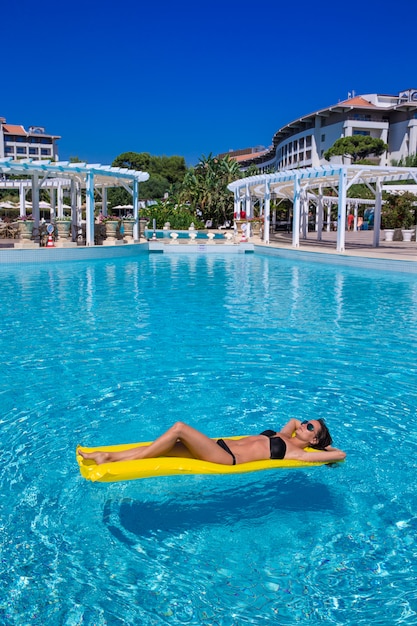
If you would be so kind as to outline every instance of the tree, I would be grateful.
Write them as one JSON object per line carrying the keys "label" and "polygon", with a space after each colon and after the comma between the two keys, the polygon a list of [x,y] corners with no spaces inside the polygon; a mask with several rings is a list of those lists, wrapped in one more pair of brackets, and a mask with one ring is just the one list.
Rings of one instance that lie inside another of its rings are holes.
{"label": "tree", "polygon": [[382,155],[388,148],[387,144],[384,143],[383,140],[364,135],[355,135],[347,137],[339,138],[330,149],[325,152],[323,156],[327,161],[333,156],[340,156],[352,158],[353,163],[366,158],[371,155],[378,156]]}
{"label": "tree", "polygon": [[151,227],[155,219],[156,228],[162,229],[165,223],[169,222],[172,230],[187,230],[193,222],[195,228],[203,228],[204,224],[200,222],[198,217],[193,209],[190,205],[177,203],[171,198],[158,201],[158,202],[141,210],[141,216],[148,218]]}
{"label": "tree", "polygon": [[[112,166],[119,167],[149,172],[150,176],[149,180],[140,184],[139,189],[140,199],[160,199],[168,192],[171,185],[175,184],[182,183],[187,170],[184,157],[178,156],[173,156],[169,157],[165,156],[153,156],[148,153],[125,152],[121,154],[113,161]],[[114,201],[115,197],[112,191],[109,194],[109,199],[113,205],[120,203]]]}
{"label": "tree", "polygon": [[182,202],[189,202],[198,212],[203,222],[210,219],[216,224],[223,224],[228,220],[232,220],[234,203],[233,196],[227,188],[228,183],[242,177],[238,163],[226,155],[223,159],[215,158],[210,153],[207,157],[203,155],[196,166],[188,170],[179,194]]}

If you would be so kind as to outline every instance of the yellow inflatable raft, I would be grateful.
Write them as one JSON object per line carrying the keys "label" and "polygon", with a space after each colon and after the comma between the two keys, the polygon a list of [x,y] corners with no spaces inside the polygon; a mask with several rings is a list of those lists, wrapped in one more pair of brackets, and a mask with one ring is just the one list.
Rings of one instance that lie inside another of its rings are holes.
{"label": "yellow inflatable raft", "polygon": [[[80,469],[81,475],[88,480],[103,482],[114,482],[144,478],[186,474],[234,474],[281,468],[297,468],[324,465],[326,462],[308,462],[292,460],[264,460],[235,465],[223,465],[189,458],[169,457],[161,457],[138,460],[111,462],[98,465],[93,461],[82,457],[77,453],[77,459]],[[152,442],[140,442],[140,443],[95,447],[80,447],[84,452],[92,452],[97,450],[106,451],[119,451],[147,445]],[[241,437],[225,437],[225,439],[238,439]]]}

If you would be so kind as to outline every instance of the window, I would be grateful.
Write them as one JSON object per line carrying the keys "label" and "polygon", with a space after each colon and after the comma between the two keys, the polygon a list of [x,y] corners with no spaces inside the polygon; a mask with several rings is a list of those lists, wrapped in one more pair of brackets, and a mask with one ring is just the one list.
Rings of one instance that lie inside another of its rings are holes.
{"label": "window", "polygon": [[38,152],[37,148],[29,148],[29,154],[32,155],[37,155],[38,153]]}
{"label": "window", "polygon": [[51,151],[50,149],[42,148],[41,151],[41,155],[46,156],[51,155]]}
{"label": "window", "polygon": [[371,117],[370,115],[358,114],[354,114],[353,117],[354,120],[367,121],[371,121]]}
{"label": "window", "polygon": [[370,135],[370,131],[358,130],[353,130],[353,135],[357,135],[368,136]]}
{"label": "window", "polygon": [[18,154],[26,154],[26,147],[17,147],[16,152]]}
{"label": "window", "polygon": [[321,142],[325,142],[325,134],[322,134],[321,137]]}

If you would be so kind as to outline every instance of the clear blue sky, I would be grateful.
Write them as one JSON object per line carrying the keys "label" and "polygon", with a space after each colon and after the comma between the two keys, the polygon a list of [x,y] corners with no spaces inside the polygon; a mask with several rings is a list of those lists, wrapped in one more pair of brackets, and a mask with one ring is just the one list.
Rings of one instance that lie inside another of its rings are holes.
{"label": "clear blue sky", "polygon": [[305,0],[296,2],[233,0],[214,0],[203,3],[187,0],[146,2],[135,0],[105,3],[94,0],[75,0],[62,4],[46,0],[41,3],[23,0],[8,5],[2,12],[2,77],[0,91],[0,113],[9,123],[44,126],[48,133],[60,135],[59,154],[61,160],[76,156],[91,163],[109,164],[123,151],[148,152],[155,155],[182,155],[191,166],[203,155],[258,145],[269,146],[277,129],[302,115],[347,99],[348,92],[397,94],[401,90],[417,86],[417,54],[413,30],[417,15],[417,4],[412,0],[387,8],[375,0],[315,3]]}

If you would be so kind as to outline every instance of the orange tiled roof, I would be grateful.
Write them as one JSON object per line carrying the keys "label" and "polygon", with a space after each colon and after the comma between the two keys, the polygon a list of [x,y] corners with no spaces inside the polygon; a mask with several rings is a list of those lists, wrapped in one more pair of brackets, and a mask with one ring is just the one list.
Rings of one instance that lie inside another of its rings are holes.
{"label": "orange tiled roof", "polygon": [[375,108],[375,105],[366,100],[362,97],[361,96],[357,96],[344,101],[343,100],[343,104],[347,104],[353,106],[365,107],[370,107]]}
{"label": "orange tiled roof", "polygon": [[28,133],[27,133],[23,127],[23,126],[19,125],[3,124],[3,131],[9,134],[27,136]]}
{"label": "orange tiled roof", "polygon": [[232,156],[231,155],[230,159],[235,161],[240,162],[253,159],[257,157],[262,156],[268,152],[268,150],[263,150],[263,151],[247,153],[242,155]]}

